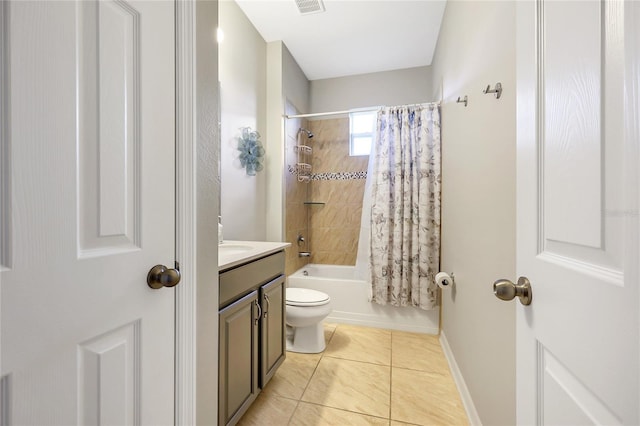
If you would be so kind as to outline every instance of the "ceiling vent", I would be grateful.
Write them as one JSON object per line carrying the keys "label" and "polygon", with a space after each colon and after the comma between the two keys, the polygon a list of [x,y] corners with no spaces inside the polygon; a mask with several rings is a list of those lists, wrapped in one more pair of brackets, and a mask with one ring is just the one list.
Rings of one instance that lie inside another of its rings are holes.
{"label": "ceiling vent", "polygon": [[295,0],[297,6],[299,11],[302,15],[325,12],[325,9],[322,0]]}

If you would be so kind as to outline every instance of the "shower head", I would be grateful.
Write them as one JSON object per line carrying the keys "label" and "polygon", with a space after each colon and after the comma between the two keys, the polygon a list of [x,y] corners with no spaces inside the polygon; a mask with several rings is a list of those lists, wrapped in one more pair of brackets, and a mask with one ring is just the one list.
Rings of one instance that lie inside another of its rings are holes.
{"label": "shower head", "polygon": [[300,128],[299,131],[299,133],[303,132],[306,133],[307,138],[309,138],[309,139],[314,137],[314,134],[310,131],[306,129]]}

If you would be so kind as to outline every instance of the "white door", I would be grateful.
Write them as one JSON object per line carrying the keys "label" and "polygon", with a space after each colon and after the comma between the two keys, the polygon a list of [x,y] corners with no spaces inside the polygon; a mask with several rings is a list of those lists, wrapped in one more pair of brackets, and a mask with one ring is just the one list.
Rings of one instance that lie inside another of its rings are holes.
{"label": "white door", "polygon": [[639,272],[639,152],[640,14],[640,3],[631,1],[538,1],[519,2],[517,7],[518,161],[517,207],[518,211],[518,239],[517,272],[531,281],[533,297],[530,307],[517,303],[517,416],[519,424],[575,425],[598,424],[639,424]]}
{"label": "white door", "polygon": [[0,54],[3,66],[2,81],[2,209],[1,353],[2,395],[0,399],[3,424],[27,425],[172,424],[174,393],[174,289],[151,290],[147,285],[147,273],[154,264],[174,265],[174,2],[166,1],[105,0],[101,1],[1,1],[3,48]]}

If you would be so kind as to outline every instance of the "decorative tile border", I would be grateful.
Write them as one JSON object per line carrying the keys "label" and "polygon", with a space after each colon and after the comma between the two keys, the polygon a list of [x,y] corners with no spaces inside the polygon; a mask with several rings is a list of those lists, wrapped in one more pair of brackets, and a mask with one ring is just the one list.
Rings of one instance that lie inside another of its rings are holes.
{"label": "decorative tile border", "polygon": [[[359,171],[357,172],[335,172],[313,173],[312,172],[310,176],[311,180],[327,181],[336,180],[352,180],[367,179],[367,171]],[[290,174],[297,175],[297,171],[295,167],[288,165],[288,170]]]}
{"label": "decorative tile border", "polygon": [[361,171],[357,172],[330,172],[314,174],[310,175],[312,180],[322,180],[326,181],[333,180],[351,180],[366,179],[367,175],[367,171]]}

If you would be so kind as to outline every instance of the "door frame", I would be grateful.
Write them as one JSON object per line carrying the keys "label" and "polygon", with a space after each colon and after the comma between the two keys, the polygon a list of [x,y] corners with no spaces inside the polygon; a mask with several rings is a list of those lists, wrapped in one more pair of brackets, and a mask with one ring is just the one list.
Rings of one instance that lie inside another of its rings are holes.
{"label": "door frame", "polygon": [[193,111],[195,107],[194,93],[185,89],[191,87],[195,78],[192,62],[195,58],[193,35],[195,16],[195,0],[176,1],[175,32],[175,50],[176,120],[176,258],[180,262],[181,282],[175,289],[175,352],[174,425],[195,424],[195,344],[195,317],[189,313],[195,313],[195,286],[194,273],[196,265],[194,260],[195,246],[195,236],[192,229],[197,217],[196,208],[191,208],[191,214],[185,214],[185,206],[196,207],[194,196],[195,182],[192,175],[186,172],[190,166],[194,166],[192,158],[196,150],[196,142],[193,129],[189,124],[194,122]]}
{"label": "door frame", "polygon": [[[218,1],[175,0],[176,72],[176,254],[182,273],[182,283],[175,288],[175,366],[174,425],[217,424],[217,405],[210,400],[217,401],[218,363],[218,262],[211,262],[211,257],[217,260],[218,244],[214,230],[217,224],[215,220],[210,224],[203,219],[219,216],[219,195],[220,190],[219,167],[219,123],[217,44],[211,30],[218,27]],[[198,310],[198,299],[207,301],[207,305]],[[209,52],[209,56],[196,57],[197,52]],[[204,153],[209,154],[209,162],[203,161]]]}
{"label": "door frame", "polygon": [[[633,153],[627,161],[630,170],[635,170],[635,176],[631,177],[637,186],[637,193],[628,195],[635,198],[635,211],[627,212],[628,216],[627,222],[631,232],[640,235],[640,214],[639,210],[640,204],[640,174],[637,167],[640,162],[640,26],[640,2],[627,1],[624,8],[630,8],[629,12],[625,11],[625,56],[626,60],[625,67],[625,93],[627,97],[625,104],[625,135],[626,143],[631,145],[629,152]],[[628,258],[630,263],[634,265],[631,273],[635,275],[636,286],[640,288],[640,250],[637,259]],[[639,305],[640,307],[640,291],[638,291]],[[636,378],[640,382],[640,377]]]}

